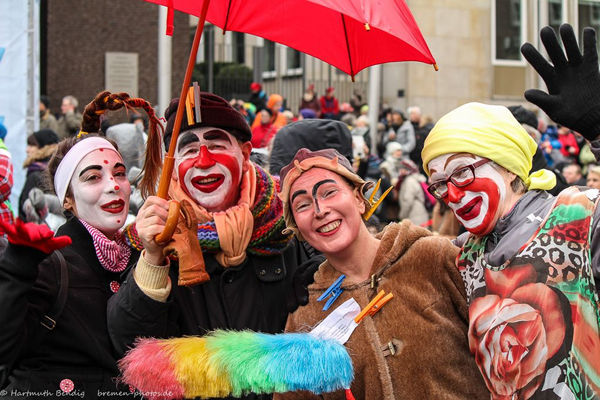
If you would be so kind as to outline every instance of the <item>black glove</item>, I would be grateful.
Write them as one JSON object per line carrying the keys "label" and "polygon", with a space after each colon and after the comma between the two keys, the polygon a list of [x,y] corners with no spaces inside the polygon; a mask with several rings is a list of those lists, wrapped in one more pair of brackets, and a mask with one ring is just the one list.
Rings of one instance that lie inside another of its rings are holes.
{"label": "black glove", "polygon": [[289,313],[291,313],[301,306],[308,304],[309,299],[308,286],[314,282],[314,274],[318,269],[320,265],[325,261],[325,257],[319,254],[312,257],[300,265],[295,272],[292,282],[292,287],[287,294],[287,308]]}
{"label": "black glove", "polygon": [[561,48],[554,30],[550,27],[544,27],[539,33],[552,65],[529,43],[523,44],[521,48],[522,54],[543,79],[548,89],[548,93],[534,89],[526,90],[525,95],[526,99],[539,107],[554,121],[580,133],[590,141],[596,139],[600,133],[600,77],[595,32],[593,28],[585,28],[583,34],[583,57],[579,49],[575,34],[571,26],[567,24],[562,24],[559,29],[565,53]]}

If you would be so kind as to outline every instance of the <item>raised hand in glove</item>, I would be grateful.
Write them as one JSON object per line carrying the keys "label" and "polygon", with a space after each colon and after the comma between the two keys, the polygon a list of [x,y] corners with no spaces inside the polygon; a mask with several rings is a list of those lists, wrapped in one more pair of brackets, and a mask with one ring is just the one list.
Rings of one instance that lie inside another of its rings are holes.
{"label": "raised hand in glove", "polygon": [[10,224],[4,221],[0,221],[0,228],[6,233],[9,243],[16,245],[21,245],[37,249],[47,254],[51,253],[55,250],[68,246],[72,243],[71,237],[65,236],[54,237],[54,232],[45,225],[40,225],[33,223],[26,223],[17,217],[15,224]]}
{"label": "raised hand in glove", "polygon": [[314,275],[320,265],[325,261],[325,257],[321,255],[315,255],[300,265],[295,272],[292,283],[292,287],[287,294],[287,308],[289,313],[291,313],[301,306],[308,304],[309,299],[308,286],[314,282]]}
{"label": "raised hand in glove", "polygon": [[543,79],[548,89],[548,93],[535,89],[525,91],[525,98],[539,107],[554,121],[580,133],[588,140],[595,140],[600,134],[600,77],[595,32],[592,28],[585,28],[583,32],[583,56],[580,51],[571,25],[564,24],[559,27],[560,34],[565,51],[561,49],[556,35],[553,29],[547,26],[541,30],[540,36],[552,64],[547,61],[530,43],[523,44],[521,48],[522,54]]}

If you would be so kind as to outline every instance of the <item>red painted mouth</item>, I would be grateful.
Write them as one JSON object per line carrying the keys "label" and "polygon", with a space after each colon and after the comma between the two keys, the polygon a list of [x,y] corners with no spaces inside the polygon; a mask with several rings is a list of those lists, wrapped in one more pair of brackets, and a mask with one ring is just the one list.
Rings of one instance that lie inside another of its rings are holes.
{"label": "red painted mouth", "polygon": [[341,220],[337,220],[331,221],[327,223],[322,225],[316,230],[319,235],[324,236],[331,236],[338,232],[341,226]]}
{"label": "red painted mouth", "polygon": [[481,196],[478,196],[462,207],[456,211],[456,215],[465,221],[468,221],[475,218],[479,215],[481,207],[483,201]]}
{"label": "red painted mouth", "polygon": [[113,214],[119,214],[124,210],[125,204],[124,200],[120,199],[119,200],[115,200],[110,202],[103,205],[101,205],[102,210]]}
{"label": "red painted mouth", "polygon": [[206,176],[200,176],[193,178],[191,182],[194,187],[199,190],[203,192],[208,193],[215,191],[224,181],[224,175],[220,174],[210,174]]}

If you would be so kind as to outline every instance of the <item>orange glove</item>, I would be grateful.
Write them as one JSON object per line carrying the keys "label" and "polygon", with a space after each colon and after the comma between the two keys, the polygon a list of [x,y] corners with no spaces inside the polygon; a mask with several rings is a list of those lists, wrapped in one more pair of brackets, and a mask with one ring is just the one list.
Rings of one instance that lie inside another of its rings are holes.
{"label": "orange glove", "polygon": [[0,221],[0,228],[6,233],[9,243],[16,245],[21,245],[37,249],[47,254],[51,253],[55,250],[68,246],[72,243],[71,237],[67,236],[54,237],[54,232],[47,227],[49,226],[42,224],[26,223],[17,217],[15,225]]}

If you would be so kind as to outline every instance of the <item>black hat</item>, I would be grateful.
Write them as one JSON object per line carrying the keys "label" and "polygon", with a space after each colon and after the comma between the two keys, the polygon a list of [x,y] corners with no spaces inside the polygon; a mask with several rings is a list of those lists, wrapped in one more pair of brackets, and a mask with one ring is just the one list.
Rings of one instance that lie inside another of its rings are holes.
{"label": "black hat", "polygon": [[37,131],[32,134],[35,139],[35,142],[37,142],[39,149],[47,145],[55,144],[59,142],[59,138],[57,134],[53,130],[49,129],[43,129],[38,131]]}
{"label": "black hat", "polygon": [[519,123],[528,125],[537,130],[538,124],[538,120],[534,112],[528,110],[522,106],[518,105],[516,106],[511,106],[507,107],[511,112],[515,118]]}
{"label": "black hat", "polygon": [[[251,133],[249,125],[243,115],[232,107],[227,101],[220,97],[211,93],[201,92],[200,97],[201,122],[189,125],[184,111],[180,132],[195,128],[204,127],[215,127],[223,129],[230,133],[239,140],[245,142],[251,140]],[[165,146],[168,148],[174,125],[179,99],[173,99],[164,113],[167,121],[164,137]]]}

